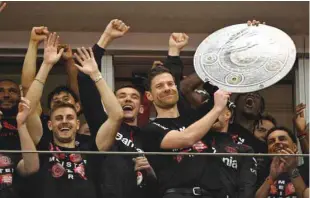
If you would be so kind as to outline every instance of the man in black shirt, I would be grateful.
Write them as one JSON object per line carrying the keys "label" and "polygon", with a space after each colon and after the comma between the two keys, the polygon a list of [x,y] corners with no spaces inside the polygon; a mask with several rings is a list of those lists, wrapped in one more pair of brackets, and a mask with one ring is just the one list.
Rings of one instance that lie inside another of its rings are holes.
{"label": "man in black shirt", "polygon": [[[76,107],[69,103],[57,103],[53,106],[48,124],[49,129],[53,132],[53,140],[43,135],[42,124],[38,114],[33,111],[27,121],[28,128],[37,132],[32,136],[37,145],[38,149],[43,150],[59,151],[63,150],[67,151],[90,150],[108,150],[110,147],[119,128],[123,116],[123,112],[113,93],[107,85],[100,73],[91,50],[90,53],[83,48],[82,49],[78,49],[79,55],[76,55],[77,59],[82,66],[77,66],[81,71],[90,76],[95,83],[104,104],[109,115],[106,121],[101,125],[92,141],[77,145],[75,143],[75,136],[76,132],[79,128],[79,123],[77,116]],[[95,180],[96,174],[93,164],[94,162],[91,156],[83,156],[76,154],[56,154],[52,155],[41,155],[40,162],[39,182],[34,186],[39,186],[37,194],[39,198],[56,197],[65,197],[96,198]],[[45,82],[49,72],[59,59],[63,50],[60,50],[57,54],[57,45],[60,38],[53,32],[45,42],[44,55],[44,60],[36,77],[31,85],[26,97],[32,102],[32,109],[35,109],[39,103]]]}
{"label": "man in black shirt", "polygon": [[171,73],[165,67],[156,67],[150,71],[148,81],[149,89],[146,93],[148,99],[153,102],[157,112],[157,118],[142,129],[143,139],[143,147],[145,151],[158,152],[158,151],[165,152],[169,151],[176,152],[189,152],[189,155],[161,156],[150,156],[149,159],[157,175],[161,196],[168,197],[179,197],[184,196],[181,192],[189,192],[192,196],[204,190],[201,187],[201,176],[205,162],[204,158],[190,155],[191,152],[202,152],[209,147],[200,141],[210,129],[227,104],[229,93],[220,90],[215,93],[215,104],[213,109],[206,115],[199,120],[195,122],[194,118],[190,115],[185,116],[179,114],[177,103],[179,99],[178,91],[175,85],[174,79]]}
{"label": "man in black shirt", "polygon": [[[298,157],[285,156],[285,157],[276,156],[272,158],[272,162],[269,169],[269,175],[264,182],[260,187],[256,193],[256,198],[293,198],[302,197],[304,191],[309,184],[309,160],[307,157],[305,160],[305,164],[299,167],[298,166]],[[283,154],[293,154],[297,153],[297,142],[296,138],[290,130],[284,127],[275,127],[268,131],[266,138],[268,146],[268,153]]]}
{"label": "man in black shirt", "polygon": [[[135,162],[140,164],[134,164],[132,158],[138,157],[125,155],[114,156],[110,155],[105,158],[102,169],[103,171],[103,177],[101,181],[102,187],[103,197],[118,198],[157,197],[157,187],[153,177],[155,177],[153,169],[149,165],[147,159],[143,156],[136,158]],[[124,112],[124,120],[115,138],[115,142],[111,149],[113,151],[133,151],[142,152],[142,147],[141,132],[138,126],[138,115],[143,112],[143,107],[141,104],[142,94],[135,86],[129,85],[125,85],[116,90],[115,94]],[[101,104],[100,98],[92,80],[86,75],[79,72],[78,79],[81,103],[84,110],[84,114],[90,129],[92,137],[100,126],[106,119],[107,115],[102,108],[98,108]],[[115,19],[109,23],[97,44],[93,46],[94,55],[99,68],[101,68],[101,60],[107,46],[115,39],[123,36],[128,31],[129,27],[120,20]],[[179,46],[169,46],[168,58],[166,62],[171,65],[178,64],[180,49],[185,46],[187,42],[181,41],[175,43]],[[143,175],[142,182],[140,176]]]}
{"label": "man in black shirt", "polygon": [[[209,192],[211,192],[213,197],[230,197],[243,198],[254,197],[256,189],[256,176],[257,172],[256,167],[257,166],[256,161],[253,157],[239,157],[235,156],[213,157],[207,157],[208,161],[205,167],[205,172],[202,180],[207,187]],[[203,141],[212,148],[212,153],[252,153],[253,149],[248,146],[235,143],[228,131],[230,121],[232,117],[232,109],[227,107],[226,107],[212,127],[211,131],[203,138]]]}

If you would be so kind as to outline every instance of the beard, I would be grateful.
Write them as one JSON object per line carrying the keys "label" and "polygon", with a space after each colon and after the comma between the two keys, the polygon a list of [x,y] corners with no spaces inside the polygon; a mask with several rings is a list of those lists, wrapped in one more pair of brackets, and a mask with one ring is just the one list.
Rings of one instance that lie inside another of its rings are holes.
{"label": "beard", "polygon": [[10,117],[17,116],[18,112],[18,104],[17,106],[18,102],[17,104],[10,108],[9,109],[3,108],[0,107],[0,110],[3,114],[4,118],[6,117]]}

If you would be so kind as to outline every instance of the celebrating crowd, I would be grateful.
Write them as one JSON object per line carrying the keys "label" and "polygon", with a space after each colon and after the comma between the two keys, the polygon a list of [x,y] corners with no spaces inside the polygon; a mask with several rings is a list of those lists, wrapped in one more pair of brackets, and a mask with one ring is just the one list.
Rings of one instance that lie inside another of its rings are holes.
{"label": "celebrating crowd", "polygon": [[[165,61],[153,65],[143,83],[143,88],[133,83],[123,85],[113,92],[101,74],[102,56],[113,41],[126,35],[130,27],[121,20],[115,18],[107,25],[98,42],[90,48],[79,47],[74,54],[69,44],[61,44],[61,36],[43,26],[32,28],[27,52],[24,61],[21,78],[21,87],[15,82],[9,79],[0,79],[0,109],[1,113],[0,140],[0,150],[43,151],[67,151],[57,153],[39,154],[35,152],[10,153],[4,152],[0,154],[0,198],[144,198],[148,197],[181,198],[197,197],[210,198],[283,198],[309,198],[309,157],[301,159],[289,155],[299,153],[309,154],[309,125],[304,117],[306,104],[299,104],[295,109],[294,124],[297,133],[283,126],[278,126],[275,118],[266,112],[264,99],[258,92],[238,94],[233,104],[230,100],[231,94],[203,81],[194,73],[188,76],[183,76],[183,65],[180,55],[182,49],[188,44],[189,38],[185,33],[172,33],[169,39],[168,55]],[[66,68],[68,79],[67,85],[56,87],[48,96],[49,115],[45,115],[42,110],[41,99],[48,76],[56,63],[63,64]],[[103,151],[136,152],[135,155],[89,155],[74,151]],[[44,43],[44,52],[43,61],[37,72],[37,52],[39,43]],[[244,154],[258,153],[285,154],[287,156],[257,157],[233,155],[237,153]],[[176,155],[145,155],[140,152],[172,152]],[[155,107],[156,117],[150,121],[150,108]],[[224,155],[195,155],[195,153],[228,153]],[[80,123],[79,118],[83,113],[87,123]],[[0,4],[0,12],[6,5]],[[259,25],[254,21],[248,25]],[[298,150],[298,141],[302,151]]]}

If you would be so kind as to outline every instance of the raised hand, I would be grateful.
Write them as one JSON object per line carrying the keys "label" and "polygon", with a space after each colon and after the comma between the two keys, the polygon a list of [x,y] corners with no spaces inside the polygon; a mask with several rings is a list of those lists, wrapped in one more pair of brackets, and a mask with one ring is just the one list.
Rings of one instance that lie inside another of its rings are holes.
{"label": "raised hand", "polygon": [[285,172],[285,163],[282,161],[281,161],[280,157],[276,156],[275,156],[272,161],[270,168],[270,173],[269,173],[272,179],[275,180],[276,180],[281,173]]}
{"label": "raised hand", "polygon": [[224,91],[219,89],[220,90],[217,90],[214,94],[214,107],[220,110],[220,111],[224,110],[225,106],[226,107],[228,100],[230,97],[231,93],[229,92]]}
{"label": "raised hand", "polygon": [[74,55],[79,63],[80,63],[80,65],[76,64],[75,65],[80,71],[88,75],[92,78],[99,73],[100,73],[98,67],[98,66],[95,60],[93,52],[91,48],[89,48],[89,52],[83,47],[77,49],[78,53],[79,54],[75,53]]}
{"label": "raised hand", "polygon": [[130,27],[126,25],[123,21],[116,19],[112,20],[111,20],[109,24],[107,26],[104,32],[106,35],[113,39],[121,37],[128,31]]}
{"label": "raised hand", "polygon": [[296,106],[296,109],[295,114],[293,120],[295,125],[298,132],[299,133],[304,133],[306,129],[306,125],[305,112],[304,113],[306,106],[306,105],[302,103]]}
{"label": "raised hand", "polygon": [[64,50],[63,54],[62,55],[62,60],[63,58],[66,62],[67,61],[71,59],[73,59],[73,53],[71,48],[70,45],[64,44],[62,45],[58,45],[58,51],[63,48]]}
{"label": "raised hand", "polygon": [[0,2],[0,14],[4,8],[5,8],[7,4],[4,2]]}
{"label": "raised hand", "polygon": [[[284,164],[284,166],[285,170],[290,172],[291,171],[297,167],[298,165],[298,160],[296,156],[283,156],[285,157],[281,157],[281,159]],[[296,153],[291,150],[292,149],[286,148],[287,149],[282,149],[280,153],[283,154],[294,154]]]}
{"label": "raised hand", "polygon": [[188,44],[189,38],[185,33],[172,33],[169,39],[169,48],[175,48],[181,50],[183,48]]}
{"label": "raised hand", "polygon": [[49,33],[48,28],[44,26],[39,26],[41,27],[33,27],[31,33],[30,40],[38,44],[39,43],[43,41],[43,40],[48,38]]}
{"label": "raised hand", "polygon": [[17,123],[18,128],[20,126],[21,126],[26,123],[26,121],[30,113],[30,101],[27,99],[23,97],[21,97],[21,100],[18,106],[18,113],[16,117]]}
{"label": "raised hand", "polygon": [[[262,23],[259,22],[261,21],[256,21],[254,18],[252,21],[248,20],[247,23],[248,26],[258,26]],[[264,25],[267,23],[263,22],[262,24]]]}
{"label": "raised hand", "polygon": [[58,54],[57,51],[57,47],[59,43],[59,36],[54,32],[55,33],[50,34],[48,38],[44,40],[44,59],[43,63],[47,65],[52,66],[58,62],[64,50],[63,48],[59,50]]}

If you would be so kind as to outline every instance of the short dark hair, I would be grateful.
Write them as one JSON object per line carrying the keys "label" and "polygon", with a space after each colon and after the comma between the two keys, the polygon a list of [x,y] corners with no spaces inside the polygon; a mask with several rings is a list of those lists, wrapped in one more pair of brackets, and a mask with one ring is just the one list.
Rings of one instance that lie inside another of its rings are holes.
{"label": "short dark hair", "polygon": [[266,112],[262,114],[260,121],[265,120],[267,120],[273,123],[274,126],[277,126],[277,124],[276,120],[272,115],[267,112]]}
{"label": "short dark hair", "polygon": [[273,133],[273,132],[278,130],[285,131],[296,145],[297,143],[297,139],[296,137],[291,130],[286,127],[280,126],[278,127],[274,127],[267,132],[266,139],[266,143],[267,141],[267,140],[270,134]]}
{"label": "short dark hair", "polygon": [[19,87],[19,84],[14,81],[15,80],[7,79],[0,79],[0,83],[5,81],[10,82],[14,84]]}
{"label": "short dark hair", "polygon": [[158,66],[153,68],[149,71],[148,75],[148,79],[146,85],[146,90],[151,90],[151,83],[154,78],[158,75],[165,73],[168,73],[172,75],[173,76],[169,69],[165,68],[167,67],[162,66]]}
{"label": "short dark hair", "polygon": [[52,109],[51,107],[50,113],[50,117],[57,109],[64,108],[69,108],[73,109],[76,114],[77,114],[77,113],[76,109],[74,105],[70,103],[60,102],[56,103],[55,102],[55,106],[54,104]]}
{"label": "short dark hair", "polygon": [[140,95],[142,101],[143,96],[143,92],[141,92],[141,90],[136,86],[132,84],[124,84],[119,87],[114,91],[114,92],[116,96],[117,91],[119,91],[121,89],[126,88],[130,88],[135,89]]}
{"label": "short dark hair", "polygon": [[59,95],[62,92],[70,94],[73,98],[74,98],[75,102],[79,102],[78,96],[74,93],[75,92],[68,87],[66,86],[59,86],[57,87],[56,87],[53,91],[49,93],[48,98],[48,108],[51,109],[51,104],[52,100],[55,95]]}

